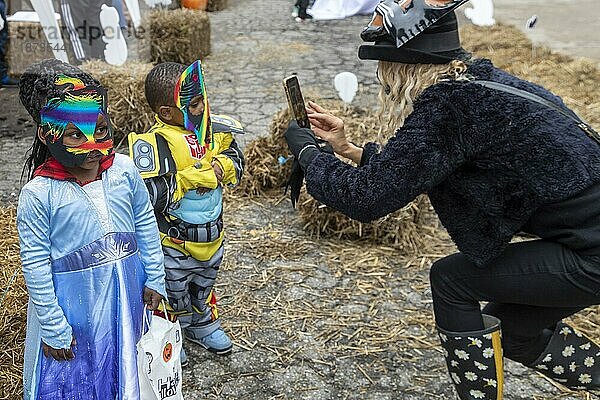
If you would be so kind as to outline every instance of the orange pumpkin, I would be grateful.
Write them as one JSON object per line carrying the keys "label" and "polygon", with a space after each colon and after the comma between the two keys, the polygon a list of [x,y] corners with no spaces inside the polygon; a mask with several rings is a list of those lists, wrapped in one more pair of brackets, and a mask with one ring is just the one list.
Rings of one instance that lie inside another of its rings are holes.
{"label": "orange pumpkin", "polygon": [[181,5],[185,8],[199,10],[206,10],[208,4],[208,0],[181,0]]}
{"label": "orange pumpkin", "polygon": [[173,354],[173,349],[172,344],[167,342],[167,343],[163,350],[163,359],[165,362],[169,362]]}

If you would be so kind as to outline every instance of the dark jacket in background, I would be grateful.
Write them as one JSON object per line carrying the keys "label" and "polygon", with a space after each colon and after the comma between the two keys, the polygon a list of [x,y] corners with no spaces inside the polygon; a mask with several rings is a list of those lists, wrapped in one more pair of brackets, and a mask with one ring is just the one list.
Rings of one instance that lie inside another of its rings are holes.
{"label": "dark jacket in background", "polygon": [[[375,143],[365,145],[362,166],[356,168],[324,153],[319,154],[306,169],[306,180],[309,193],[318,200],[358,221],[372,221],[399,209],[422,193],[427,193],[440,219],[461,252],[481,267],[498,255],[541,206],[565,200],[600,181],[600,147],[570,120],[556,112],[533,102],[469,82],[452,81],[439,83],[426,89],[415,103],[413,112],[380,152]],[[495,81],[534,93],[562,106],[562,100],[538,85],[522,80],[494,67],[490,60],[476,60],[467,72],[477,79]]]}

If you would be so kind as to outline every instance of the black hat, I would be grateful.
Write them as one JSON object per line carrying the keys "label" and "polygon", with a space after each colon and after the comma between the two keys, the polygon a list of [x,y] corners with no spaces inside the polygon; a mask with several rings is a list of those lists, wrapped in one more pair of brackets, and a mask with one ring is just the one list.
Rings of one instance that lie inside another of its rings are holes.
{"label": "black hat", "polygon": [[372,21],[361,33],[361,37],[364,41],[375,43],[360,46],[358,58],[415,64],[419,63],[438,64],[447,63],[454,59],[464,58],[469,55],[461,47],[456,16],[454,10],[469,0],[382,0],[376,9]]}

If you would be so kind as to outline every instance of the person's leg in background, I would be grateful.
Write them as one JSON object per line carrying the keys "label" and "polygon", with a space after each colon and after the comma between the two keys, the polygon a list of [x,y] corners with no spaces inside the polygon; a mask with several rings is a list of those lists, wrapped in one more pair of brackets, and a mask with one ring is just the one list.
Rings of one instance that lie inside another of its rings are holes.
{"label": "person's leg in background", "polygon": [[298,9],[298,13],[297,18],[302,19],[300,20],[312,19],[311,15],[307,14],[307,10],[309,6],[309,0],[298,0],[296,4],[296,6]]}
{"label": "person's leg in background", "polygon": [[[457,337],[465,336],[466,331],[472,339],[472,333],[486,330],[480,309],[479,300],[492,302],[485,308],[484,313],[500,319],[502,323],[504,349],[507,357],[530,366],[551,346],[557,333],[554,328],[560,320],[590,305],[600,303],[600,298],[597,294],[600,289],[600,267],[594,259],[582,257],[560,244],[542,241],[534,241],[509,245],[505,252],[487,266],[479,268],[459,253],[437,261],[432,267],[430,275],[436,321],[444,344],[444,332],[456,333]],[[592,375],[594,382],[588,382],[588,388],[600,381],[600,369],[588,359],[589,370],[576,372],[584,375],[583,381],[587,382],[587,375]],[[452,375],[452,365],[460,367],[456,354],[449,354],[447,361]],[[466,348],[445,350],[457,351],[462,357],[469,357],[471,343],[467,343]],[[463,375],[461,382],[465,384],[464,374],[469,373],[467,379],[472,378],[471,371],[461,371]],[[565,366],[553,365],[559,373]],[[477,398],[462,394],[464,399]]]}
{"label": "person's leg in background", "polygon": [[6,19],[7,10],[7,6],[5,0],[0,0],[0,16],[2,20],[2,28],[0,31],[0,86],[7,87],[14,87],[18,86],[19,81],[10,77],[8,74],[8,67],[6,58],[8,41],[8,23]]}
{"label": "person's leg in background", "polygon": [[67,28],[76,59],[80,62],[93,59],[104,60],[104,54],[105,44],[102,39],[102,28],[99,16],[102,6],[106,0],[60,0],[61,10],[61,16]]}

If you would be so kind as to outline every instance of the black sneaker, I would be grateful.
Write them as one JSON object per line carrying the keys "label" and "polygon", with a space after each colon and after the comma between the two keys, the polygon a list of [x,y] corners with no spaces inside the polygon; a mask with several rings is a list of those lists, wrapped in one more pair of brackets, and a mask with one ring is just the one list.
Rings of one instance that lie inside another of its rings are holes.
{"label": "black sneaker", "polygon": [[312,15],[309,14],[305,12],[299,12],[298,16],[295,18],[296,22],[302,22],[309,21],[313,19]]}

